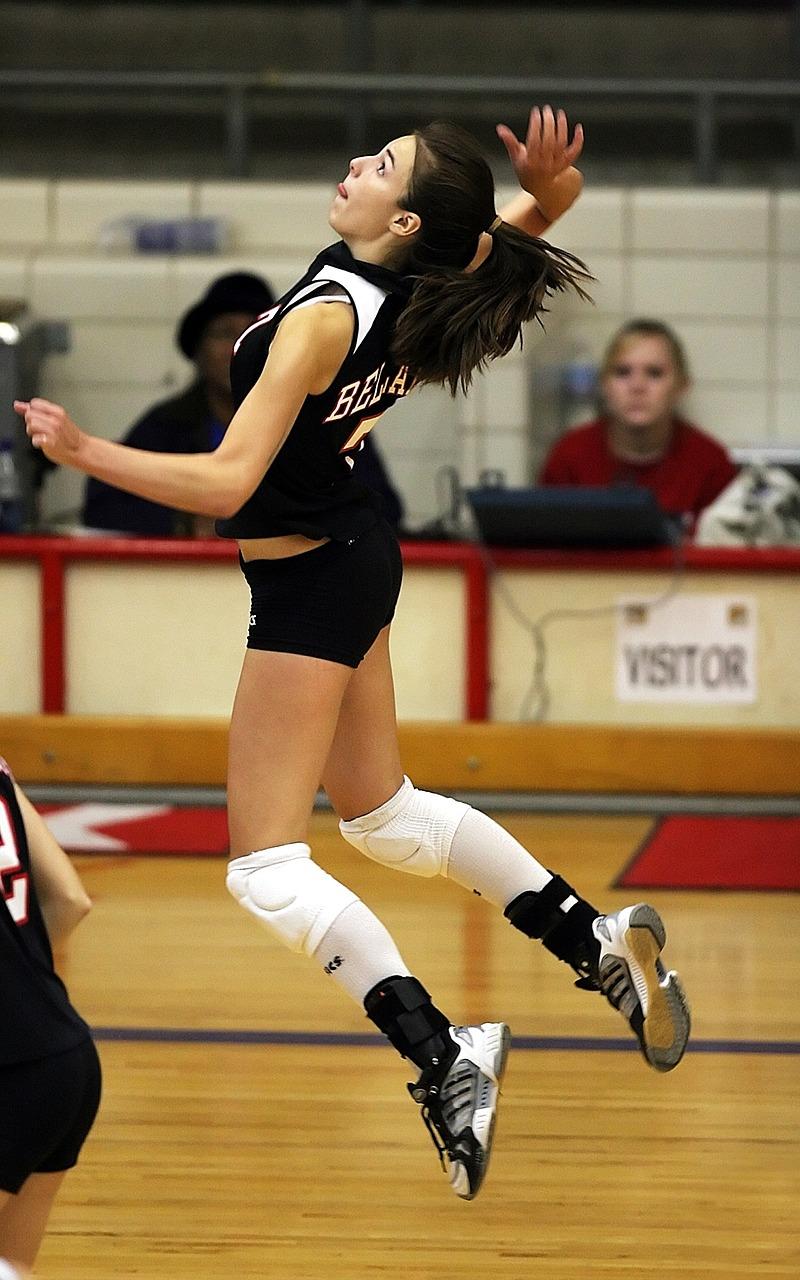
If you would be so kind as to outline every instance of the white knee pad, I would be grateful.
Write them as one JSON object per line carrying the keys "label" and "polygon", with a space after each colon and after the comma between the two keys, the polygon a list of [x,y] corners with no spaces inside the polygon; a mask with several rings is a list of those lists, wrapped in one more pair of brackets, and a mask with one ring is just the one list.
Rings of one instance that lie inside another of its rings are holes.
{"label": "white knee pad", "polygon": [[304,843],[293,843],[254,852],[229,862],[226,884],[233,897],[293,951],[312,955],[331,925],[346,907],[358,900],[356,896],[311,860],[310,847]]}
{"label": "white knee pad", "polygon": [[355,819],[339,822],[340,830],[345,840],[375,861],[392,868],[425,877],[447,874],[447,864],[453,837],[469,806],[451,798],[417,790],[406,776],[401,787],[382,807]]}

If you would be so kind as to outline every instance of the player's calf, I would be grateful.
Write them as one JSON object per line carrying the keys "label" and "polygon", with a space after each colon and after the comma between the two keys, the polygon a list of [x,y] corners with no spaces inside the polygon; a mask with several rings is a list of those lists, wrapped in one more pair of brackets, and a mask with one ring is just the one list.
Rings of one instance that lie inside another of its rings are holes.
{"label": "player's calf", "polygon": [[365,1011],[403,1056],[414,1062],[422,1070],[418,1079],[407,1086],[412,1097],[420,1106],[422,1115],[454,1192],[459,1198],[470,1200],[476,1196],[485,1178],[492,1149],[500,1087],[510,1043],[510,1032],[505,1024],[489,1023],[468,1027],[453,1027],[431,1001],[424,987],[413,977],[392,977],[372,990],[365,999]]}

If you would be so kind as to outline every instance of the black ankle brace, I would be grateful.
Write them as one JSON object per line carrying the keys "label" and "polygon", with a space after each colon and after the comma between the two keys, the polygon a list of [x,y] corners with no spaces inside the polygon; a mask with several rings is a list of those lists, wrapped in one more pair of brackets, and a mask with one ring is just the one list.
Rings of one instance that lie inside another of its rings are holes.
{"label": "black ankle brace", "polygon": [[[577,894],[575,890],[556,874],[540,892],[527,891],[519,895],[509,903],[504,912],[511,924],[529,938],[541,940],[542,944],[559,959],[570,965],[583,981],[594,981],[600,946],[593,934],[591,926],[600,913]],[[562,909],[562,905],[570,896],[578,899],[566,913]]]}
{"label": "black ankle brace", "polygon": [[365,1012],[403,1057],[407,1057],[421,1068],[430,1065],[434,1059],[443,1060],[455,1053],[456,1049],[449,1035],[450,1023],[443,1013],[434,1006],[428,993],[419,981],[412,977],[393,976],[371,989],[364,1000]]}

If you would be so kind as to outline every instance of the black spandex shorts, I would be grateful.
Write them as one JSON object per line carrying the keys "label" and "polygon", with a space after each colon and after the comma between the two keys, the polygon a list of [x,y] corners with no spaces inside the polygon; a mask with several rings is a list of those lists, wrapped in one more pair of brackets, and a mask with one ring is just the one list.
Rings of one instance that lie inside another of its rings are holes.
{"label": "black spandex shorts", "polygon": [[386,521],[381,521],[350,543],[330,541],[312,550],[280,559],[259,559],[240,563],[251,590],[250,623],[247,648],[294,653],[327,659],[356,669],[380,632],[393,618],[402,579],[402,559],[396,535]]}
{"label": "black spandex shorts", "polygon": [[93,1042],[88,1039],[73,1048],[47,1058],[18,1064],[0,1065],[0,1190],[16,1194],[32,1173],[61,1172],[74,1166],[97,1113],[101,1090],[101,1068]]}

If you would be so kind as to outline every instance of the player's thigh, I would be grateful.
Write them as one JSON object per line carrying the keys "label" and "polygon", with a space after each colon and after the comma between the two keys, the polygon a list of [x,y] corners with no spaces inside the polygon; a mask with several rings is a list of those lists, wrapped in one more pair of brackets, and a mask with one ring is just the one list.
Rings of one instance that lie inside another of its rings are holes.
{"label": "player's thigh", "polygon": [[343,696],[335,733],[323,775],[323,784],[334,809],[341,818],[350,819],[368,812],[384,803],[402,784],[403,776],[397,732],[394,684],[389,649],[390,628],[386,626],[379,634],[366,656],[353,675]]}
{"label": "player's thigh", "polygon": [[314,800],[335,733],[342,699],[354,671],[343,664],[299,654],[247,649],[234,704],[229,741],[228,800],[232,858],[279,844],[305,840]]}
{"label": "player's thigh", "polygon": [[42,1241],[53,1204],[66,1175],[66,1171],[31,1174],[16,1195],[8,1196],[0,1209],[0,1256],[28,1267],[33,1266]]}

